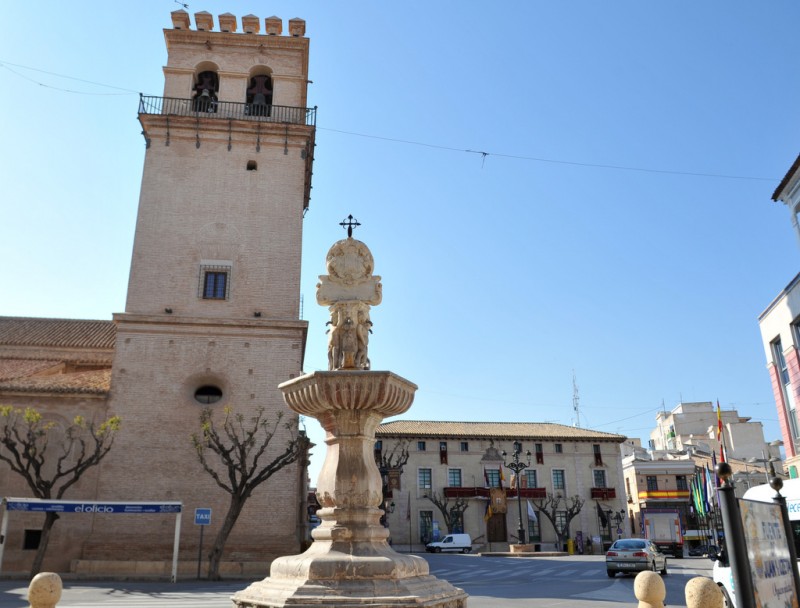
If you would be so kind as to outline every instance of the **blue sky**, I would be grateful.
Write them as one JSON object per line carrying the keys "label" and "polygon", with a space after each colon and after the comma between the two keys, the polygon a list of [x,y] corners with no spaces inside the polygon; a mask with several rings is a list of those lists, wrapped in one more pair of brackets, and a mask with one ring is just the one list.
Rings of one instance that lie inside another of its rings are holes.
{"label": "blue sky", "polygon": [[[663,402],[669,410],[680,401],[716,401],[764,423],[767,441],[780,437],[756,317],[798,270],[796,242],[786,209],[769,198],[799,151],[798,81],[795,77],[797,2],[502,2],[308,2],[189,2],[189,11],[305,18],[311,47],[309,103],[319,107],[312,201],[305,221],[303,278],[304,316],[310,323],[306,372],[326,367],[325,310],[315,304],[314,289],[330,244],[345,235],[337,224],[350,213],[364,225],[354,234],[372,249],[384,287],[384,303],[374,309],[370,355],[375,369],[390,369],[420,385],[415,404],[404,418],[573,422],[573,369],[579,384],[582,426],[646,439]],[[179,4],[167,0],[126,3],[46,1],[5,5],[0,60],[5,92],[1,114],[3,187],[1,257],[6,260],[0,315],[107,319],[123,310],[144,150],[136,115],[139,92],[161,95],[166,57],[162,31]],[[312,437],[321,442],[318,425],[308,421]],[[311,471],[320,467],[321,446]]]}

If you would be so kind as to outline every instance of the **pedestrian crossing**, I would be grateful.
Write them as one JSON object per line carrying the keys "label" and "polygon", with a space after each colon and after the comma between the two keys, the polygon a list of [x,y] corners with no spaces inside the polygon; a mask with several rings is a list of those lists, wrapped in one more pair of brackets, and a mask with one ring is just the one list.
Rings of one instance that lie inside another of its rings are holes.
{"label": "pedestrian crossing", "polygon": [[[544,580],[551,581],[558,580],[571,581],[579,577],[583,580],[607,581],[609,587],[613,587],[614,581],[633,580],[618,577],[613,581],[607,578],[605,562],[583,563],[578,567],[553,560],[515,558],[505,560],[502,566],[503,577],[507,580],[525,580],[529,581]],[[457,586],[464,584],[468,585],[497,579],[498,571],[497,565],[486,560],[495,558],[477,558],[467,560],[463,559],[457,564],[442,565],[431,563],[430,573]],[[680,570],[671,567],[670,574],[690,578],[696,576],[709,576],[708,569],[681,568]]]}

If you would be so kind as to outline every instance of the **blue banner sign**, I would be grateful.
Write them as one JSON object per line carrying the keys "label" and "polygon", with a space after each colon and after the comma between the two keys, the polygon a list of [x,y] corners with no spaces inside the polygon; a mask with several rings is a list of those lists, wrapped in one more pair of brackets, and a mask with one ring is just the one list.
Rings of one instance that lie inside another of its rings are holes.
{"label": "blue banner sign", "polygon": [[210,525],[211,521],[212,508],[195,508],[195,525]]}
{"label": "blue banner sign", "polygon": [[73,513],[101,513],[108,514],[112,513],[135,514],[173,514],[182,512],[182,504],[173,502],[161,503],[144,502],[140,503],[66,501],[58,500],[49,501],[45,500],[35,500],[13,499],[9,498],[6,507],[10,511]]}

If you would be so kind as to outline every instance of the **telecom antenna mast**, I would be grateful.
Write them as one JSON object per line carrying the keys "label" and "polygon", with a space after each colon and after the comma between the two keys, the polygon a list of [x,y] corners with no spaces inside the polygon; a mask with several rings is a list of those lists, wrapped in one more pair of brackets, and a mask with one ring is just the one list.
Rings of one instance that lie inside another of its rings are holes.
{"label": "telecom antenna mast", "polygon": [[573,369],[573,407],[575,418],[575,425],[573,426],[580,428],[580,420],[579,397],[579,393],[577,384],[576,379],[575,371]]}

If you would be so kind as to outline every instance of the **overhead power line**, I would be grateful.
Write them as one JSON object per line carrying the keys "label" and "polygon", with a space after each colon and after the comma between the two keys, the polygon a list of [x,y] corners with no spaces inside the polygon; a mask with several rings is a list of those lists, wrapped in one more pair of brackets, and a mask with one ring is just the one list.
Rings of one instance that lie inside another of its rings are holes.
{"label": "overhead power line", "polygon": [[490,156],[528,161],[594,168],[674,175],[728,179],[765,181],[774,182],[776,178],[697,172],[649,168],[620,165],[580,162],[541,157],[517,155],[458,148],[410,140],[386,137],[321,127],[317,126],[318,130],[327,131],[359,137],[382,140],[397,143],[427,147],[437,149],[481,155],[483,160]]}
{"label": "overhead power line", "polygon": [[[140,92],[134,90],[69,76],[31,67],[4,61],[0,61],[0,66],[23,79],[30,81],[40,86],[53,89],[76,94],[91,95],[112,95],[137,94]],[[124,93],[99,93],[73,90],[46,84],[42,82],[25,75],[11,67],[41,73],[56,77],[75,81],[102,87],[126,92]]]}

